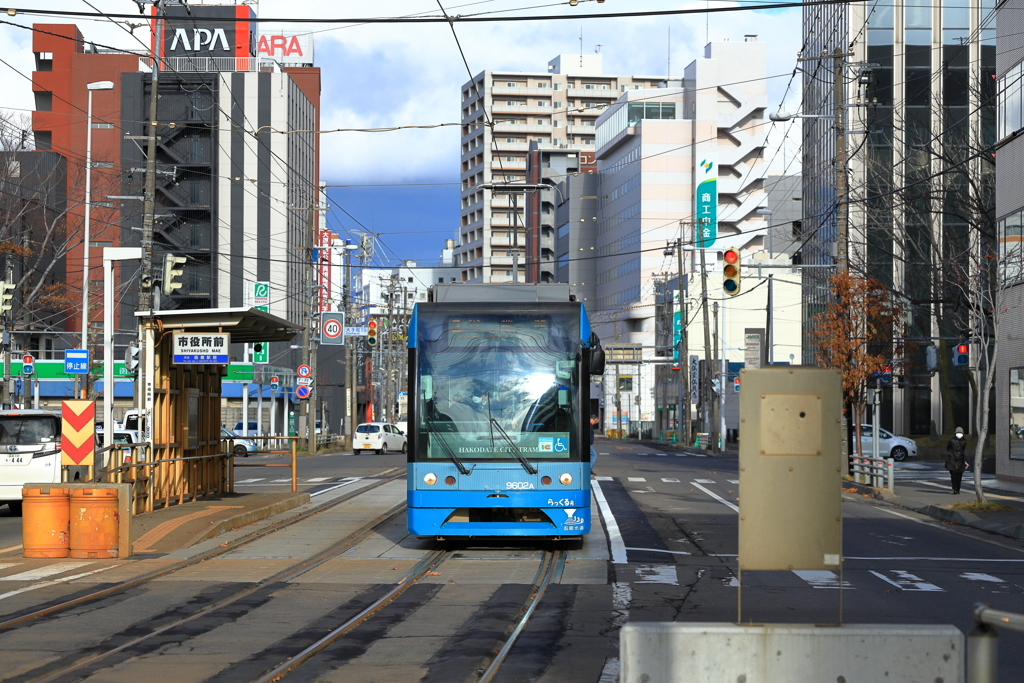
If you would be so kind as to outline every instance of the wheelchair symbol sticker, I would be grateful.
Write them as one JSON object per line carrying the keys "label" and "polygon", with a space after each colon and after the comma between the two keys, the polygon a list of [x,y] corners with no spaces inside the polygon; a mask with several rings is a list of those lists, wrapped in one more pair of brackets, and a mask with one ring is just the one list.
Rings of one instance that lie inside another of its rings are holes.
{"label": "wheelchair symbol sticker", "polygon": [[554,452],[568,452],[568,439],[562,438],[555,438],[554,441],[554,446],[553,448]]}

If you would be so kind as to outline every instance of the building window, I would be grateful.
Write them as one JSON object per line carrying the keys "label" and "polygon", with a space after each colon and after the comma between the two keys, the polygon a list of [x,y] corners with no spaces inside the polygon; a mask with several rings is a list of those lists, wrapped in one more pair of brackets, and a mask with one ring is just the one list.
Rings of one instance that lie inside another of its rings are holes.
{"label": "building window", "polygon": [[1009,368],[1009,381],[1008,385],[1009,399],[1009,459],[1024,460],[1024,367]]}
{"label": "building window", "polygon": [[516,83],[514,82],[506,82],[506,87],[516,87]]}
{"label": "building window", "polygon": [[37,91],[32,94],[34,94],[36,111],[42,112],[47,111],[52,111],[53,99],[53,93],[48,91]]}
{"label": "building window", "polygon": [[114,127],[113,123],[99,122],[92,122],[92,129],[113,129]]}
{"label": "building window", "polygon": [[506,162],[512,162],[516,161],[516,157],[510,156],[506,156],[505,159]]}
{"label": "building window", "polygon": [[561,83],[555,83],[554,86],[554,90],[558,91],[562,90],[563,87]]}
{"label": "building window", "polygon": [[506,138],[506,140],[507,143],[512,143],[516,142],[516,138],[510,137]]}
{"label": "building window", "polygon": [[563,103],[561,102],[554,102],[553,108],[557,109],[561,109],[563,107]]}
{"label": "building window", "polygon": [[537,101],[537,106],[540,107],[545,107],[549,105],[549,102],[545,100],[539,100],[541,101]]}
{"label": "building window", "polygon": [[536,122],[537,125],[546,125],[545,121],[541,119],[537,119]]}
{"label": "building window", "polygon": [[538,82],[537,87],[540,88],[546,88],[548,87],[548,83],[544,82]]}
{"label": "building window", "polygon": [[105,161],[94,161],[96,162],[91,162],[91,166],[94,168],[113,168],[113,162]]}
{"label": "building window", "polygon": [[14,159],[10,159],[8,163],[8,173],[10,178],[21,178],[21,166],[20,161]]}
{"label": "building window", "polygon": [[633,392],[633,376],[618,376],[618,391],[623,392]]}
{"label": "building window", "polygon": [[506,103],[507,105],[512,106],[516,105],[517,103],[516,101],[512,100],[507,100]]}
{"label": "building window", "polygon": [[90,247],[99,248],[112,247],[114,242],[109,241],[90,241]]}
{"label": "building window", "polygon": [[594,84],[585,84],[584,87],[585,89],[590,90],[596,89],[596,85]]}

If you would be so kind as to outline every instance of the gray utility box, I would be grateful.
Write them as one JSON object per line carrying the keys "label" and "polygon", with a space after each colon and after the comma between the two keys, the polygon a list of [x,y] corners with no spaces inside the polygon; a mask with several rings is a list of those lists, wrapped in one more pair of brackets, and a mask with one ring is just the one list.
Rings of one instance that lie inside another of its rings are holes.
{"label": "gray utility box", "polygon": [[837,370],[797,367],[773,367],[741,371],[739,476],[740,482],[739,564],[740,570],[834,570],[839,568],[841,554],[842,397],[841,376]]}

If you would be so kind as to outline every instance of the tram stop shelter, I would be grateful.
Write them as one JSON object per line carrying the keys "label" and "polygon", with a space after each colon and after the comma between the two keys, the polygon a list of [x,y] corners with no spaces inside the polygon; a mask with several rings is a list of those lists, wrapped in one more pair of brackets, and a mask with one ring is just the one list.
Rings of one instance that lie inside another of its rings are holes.
{"label": "tram stop shelter", "polygon": [[158,506],[228,491],[228,456],[221,443],[221,384],[230,356],[208,362],[174,362],[173,340],[178,332],[193,335],[230,335],[224,354],[230,354],[230,344],[290,341],[302,330],[300,325],[255,308],[236,308],[139,311],[134,314],[140,321],[144,341],[142,347],[142,384],[138,388],[144,415],[151,420],[145,431],[152,448],[148,461],[151,465],[140,472],[145,491],[135,491],[135,512],[150,511]]}

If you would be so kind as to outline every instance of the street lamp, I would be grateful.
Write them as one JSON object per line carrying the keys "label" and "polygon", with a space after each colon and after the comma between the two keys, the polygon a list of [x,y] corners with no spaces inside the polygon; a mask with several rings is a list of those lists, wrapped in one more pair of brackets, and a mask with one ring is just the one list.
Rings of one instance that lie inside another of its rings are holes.
{"label": "street lamp", "polygon": [[[92,162],[91,158],[92,126],[93,92],[99,90],[111,90],[115,87],[113,81],[100,81],[87,84],[88,97],[87,114],[87,125],[85,185],[84,235],[83,250],[83,290],[81,348],[88,351],[89,297],[90,246],[91,210],[91,172]],[[105,320],[103,325],[108,326],[112,324],[110,320]],[[110,364],[113,360],[105,357],[104,362]],[[112,433],[109,424],[105,427]]]}

